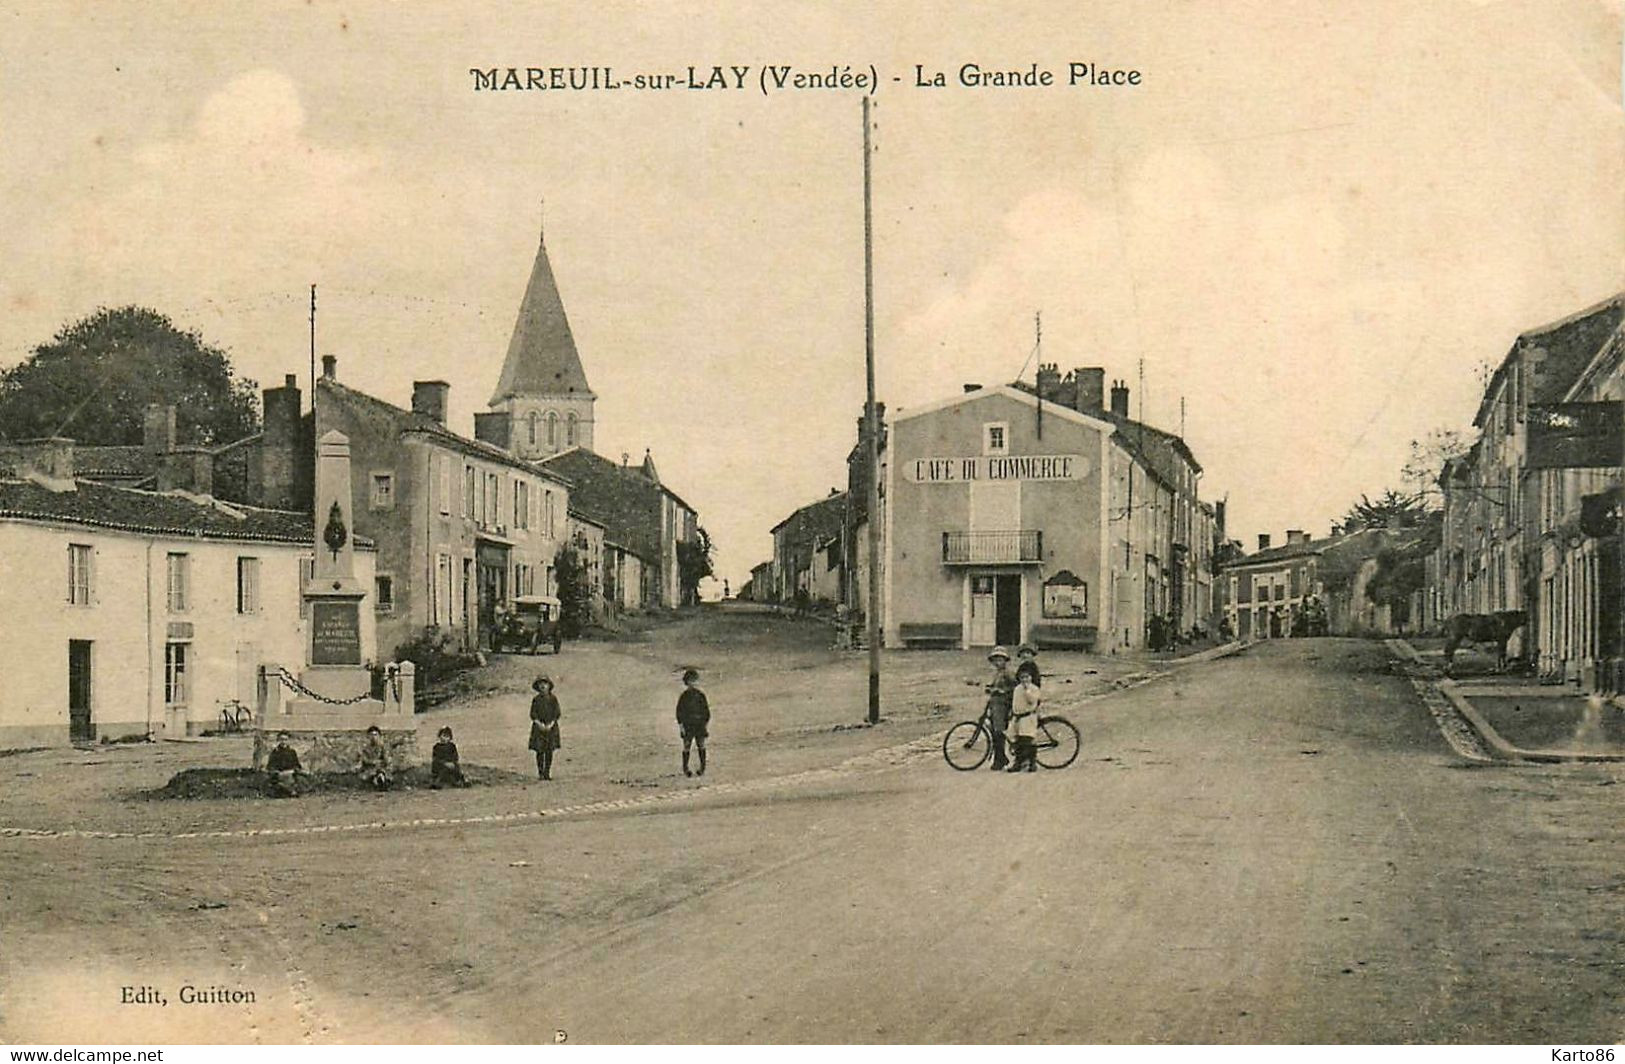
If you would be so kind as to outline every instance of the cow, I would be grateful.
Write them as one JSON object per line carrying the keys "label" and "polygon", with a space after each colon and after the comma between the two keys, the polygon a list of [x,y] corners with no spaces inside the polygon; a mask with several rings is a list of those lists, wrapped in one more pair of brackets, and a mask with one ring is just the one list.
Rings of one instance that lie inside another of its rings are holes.
{"label": "cow", "polygon": [[1525,611],[1500,611],[1492,614],[1456,614],[1447,621],[1444,653],[1447,672],[1452,666],[1456,650],[1463,644],[1493,643],[1496,647],[1496,671],[1505,671],[1507,665],[1506,646],[1511,636],[1528,622]]}

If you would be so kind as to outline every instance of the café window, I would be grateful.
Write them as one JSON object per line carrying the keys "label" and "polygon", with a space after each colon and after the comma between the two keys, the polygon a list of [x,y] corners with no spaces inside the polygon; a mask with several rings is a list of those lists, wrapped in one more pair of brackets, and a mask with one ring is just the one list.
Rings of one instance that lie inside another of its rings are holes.
{"label": "caf\u00e9 window", "polygon": [[185,553],[169,553],[167,557],[167,600],[169,613],[186,613],[189,609],[190,591],[190,556]]}
{"label": "caf\u00e9 window", "polygon": [[238,557],[237,562],[237,613],[242,614],[258,613],[260,606],[260,560],[255,557]]}
{"label": "caf\u00e9 window", "polygon": [[93,548],[88,545],[70,544],[68,548],[69,571],[68,592],[68,603],[75,605],[91,605]]}
{"label": "caf\u00e9 window", "polygon": [[188,694],[188,674],[189,642],[167,642],[165,648],[164,695],[166,706],[183,706],[187,704]]}
{"label": "caf\u00e9 window", "polygon": [[476,493],[477,473],[474,467],[470,465],[465,465],[463,481],[464,504],[463,509],[463,516],[471,521],[477,517],[476,501]]}
{"label": "caf\u00e9 window", "polygon": [[1008,423],[999,422],[983,424],[983,455],[1004,455],[1008,453]]}

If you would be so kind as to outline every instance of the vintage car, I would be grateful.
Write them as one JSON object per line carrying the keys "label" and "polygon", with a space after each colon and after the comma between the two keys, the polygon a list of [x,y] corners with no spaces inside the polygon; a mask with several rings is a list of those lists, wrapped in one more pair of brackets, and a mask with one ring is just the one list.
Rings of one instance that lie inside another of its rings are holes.
{"label": "vintage car", "polygon": [[555,654],[560,651],[562,640],[560,621],[561,604],[556,597],[545,595],[515,596],[511,606],[498,612],[492,636],[492,649],[496,652],[519,652],[538,653],[542,646],[550,644]]}

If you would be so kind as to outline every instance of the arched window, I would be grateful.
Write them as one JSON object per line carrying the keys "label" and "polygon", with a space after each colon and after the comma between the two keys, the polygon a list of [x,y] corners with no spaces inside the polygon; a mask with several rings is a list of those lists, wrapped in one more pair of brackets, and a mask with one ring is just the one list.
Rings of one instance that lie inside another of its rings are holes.
{"label": "arched window", "polygon": [[536,412],[532,411],[527,415],[528,433],[528,442],[530,446],[535,446],[537,442],[537,428],[538,416]]}
{"label": "arched window", "polygon": [[546,446],[551,449],[557,448],[558,419],[556,413],[550,411],[547,415]]}
{"label": "arched window", "polygon": [[572,447],[577,444],[578,418],[574,412],[570,412],[567,417],[566,430],[566,445]]}

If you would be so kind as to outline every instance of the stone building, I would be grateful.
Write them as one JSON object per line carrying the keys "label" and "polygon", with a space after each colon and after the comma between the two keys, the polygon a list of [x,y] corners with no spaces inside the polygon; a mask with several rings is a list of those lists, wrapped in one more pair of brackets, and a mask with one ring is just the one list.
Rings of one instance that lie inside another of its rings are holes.
{"label": "stone building", "polygon": [[678,544],[694,541],[698,534],[697,512],[661,480],[649,452],[637,468],[594,453],[594,398],[570,327],[543,239],[539,245],[489,411],[475,417],[475,437],[572,484],[572,506],[602,529],[602,590],[594,611],[683,605]]}
{"label": "stone building", "polygon": [[415,381],[409,410],[340,384],[334,357],[325,356],[315,404],[318,436],[336,429],[350,439],[356,529],[377,543],[378,560],[372,603],[376,611],[380,645],[391,651],[431,626],[469,648],[487,646],[497,612],[518,595],[556,594],[555,555],[568,536],[569,485],[557,476],[494,445],[458,435],[445,425],[450,386],[442,381]]}
{"label": "stone building", "polygon": [[543,458],[577,446],[591,451],[594,444],[594,395],[589,387],[546,250],[545,234],[539,245],[499,380],[489,404],[491,412],[476,416],[476,435],[527,459]]}
{"label": "stone building", "polygon": [[1499,363],[1485,387],[1474,422],[1478,434],[1468,452],[1445,463],[1438,480],[1444,502],[1442,541],[1433,567],[1438,579],[1428,598],[1437,617],[1516,611],[1526,613],[1526,624],[1509,645],[1514,656],[1530,658],[1543,677],[1588,685],[1611,684],[1610,663],[1620,656],[1615,604],[1620,598],[1617,538],[1588,534],[1581,521],[1588,499],[1599,500],[1620,483],[1619,455],[1591,467],[1540,468],[1530,463],[1531,412],[1557,404],[1597,402],[1621,397],[1619,338],[1624,297],[1617,295],[1576,314],[1521,334]]}
{"label": "stone building", "polygon": [[825,498],[798,508],[771,529],[774,540],[773,581],[775,600],[787,603],[805,602],[831,605],[839,602],[846,583],[843,526],[849,509],[846,492],[832,490]]}
{"label": "stone building", "polygon": [[1061,378],[1052,366],[1044,366],[1037,385],[965,386],[963,394],[897,414],[890,425],[884,491],[883,626],[888,645],[984,646],[1020,642],[1111,651],[1189,634],[1211,617],[1211,583],[1192,579],[1192,565],[1210,565],[1213,513],[1196,498],[1201,469],[1182,439],[1129,417],[1129,389],[1119,381],[1105,404],[1103,369],[1086,367]]}
{"label": "stone building", "polygon": [[[14,476],[0,476],[0,633],[9,665],[0,692],[0,747],[17,748],[141,735],[184,736],[219,726],[223,705],[234,699],[252,711],[260,704],[264,666],[299,664],[309,633],[301,576],[313,562],[313,523],[310,514],[248,507],[181,490],[159,492],[104,483],[76,476],[73,441],[51,440],[23,447],[13,454]],[[359,639],[364,662],[379,662],[372,611],[362,610]],[[359,540],[355,560],[358,577],[371,587],[376,555],[370,543]]]}

